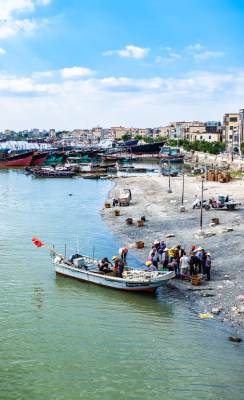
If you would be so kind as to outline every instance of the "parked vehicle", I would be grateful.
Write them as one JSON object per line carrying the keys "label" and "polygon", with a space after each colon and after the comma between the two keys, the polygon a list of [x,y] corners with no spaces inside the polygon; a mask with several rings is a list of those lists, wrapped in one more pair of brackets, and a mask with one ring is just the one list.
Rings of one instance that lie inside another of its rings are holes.
{"label": "parked vehicle", "polygon": [[213,209],[214,208],[222,208],[226,206],[228,210],[234,210],[236,207],[237,206],[241,205],[241,203],[237,202],[233,199],[229,199],[229,195],[225,196],[218,196],[218,200],[210,199],[209,201]]}
{"label": "parked vehicle", "polygon": [[[195,200],[192,204],[194,210],[195,208],[199,209],[201,208],[201,200],[199,200],[197,195],[195,196]],[[203,208],[205,208],[205,210],[210,210],[210,201],[208,200],[203,200]]]}
{"label": "parked vehicle", "polygon": [[128,189],[121,189],[120,192],[118,199],[119,206],[123,205],[127,205],[129,206],[131,198],[132,200],[131,190],[127,188]]}

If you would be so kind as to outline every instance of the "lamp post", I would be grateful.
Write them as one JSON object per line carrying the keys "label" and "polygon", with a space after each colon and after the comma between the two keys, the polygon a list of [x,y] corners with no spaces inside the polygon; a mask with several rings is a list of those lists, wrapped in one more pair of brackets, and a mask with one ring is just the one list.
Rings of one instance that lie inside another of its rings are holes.
{"label": "lamp post", "polygon": [[172,193],[172,191],[170,185],[170,161],[168,161],[168,167],[169,181],[168,193]]}
{"label": "lamp post", "polygon": [[182,170],[183,183],[182,184],[182,205],[183,207],[184,197],[184,171]]}

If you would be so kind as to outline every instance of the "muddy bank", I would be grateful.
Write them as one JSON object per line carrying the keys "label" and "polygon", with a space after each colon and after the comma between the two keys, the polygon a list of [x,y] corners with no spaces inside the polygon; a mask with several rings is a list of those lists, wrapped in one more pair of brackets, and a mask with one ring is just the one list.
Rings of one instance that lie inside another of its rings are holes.
{"label": "muddy bank", "polygon": [[[219,308],[219,314],[213,315],[218,321],[227,323],[234,327],[240,335],[244,337],[243,327],[244,301],[236,298],[244,293],[244,265],[243,261],[244,247],[243,235],[244,231],[243,225],[244,215],[244,179],[237,179],[225,184],[208,181],[204,183],[204,198],[215,197],[228,194],[236,200],[240,201],[243,205],[233,212],[226,209],[213,209],[203,212],[203,231],[209,235],[200,238],[197,234],[200,228],[200,210],[192,210],[192,204],[196,194],[201,194],[201,185],[200,178],[185,176],[185,184],[184,205],[187,212],[179,212],[182,195],[182,177],[171,178],[171,185],[172,193],[168,193],[168,178],[161,176],[147,176],[129,177],[116,179],[116,184],[109,194],[108,202],[112,204],[112,198],[118,196],[120,188],[129,187],[132,192],[132,199],[130,206],[118,207],[121,216],[114,216],[114,208],[101,207],[100,211],[105,223],[109,225],[113,232],[123,245],[129,247],[131,252],[144,264],[155,239],[164,239],[168,249],[174,245],[181,245],[186,251],[188,256],[192,245],[200,246],[211,253],[212,259],[211,282],[203,278],[202,286],[193,286],[190,282],[173,279],[170,284],[178,289],[186,297],[195,302],[196,309],[203,313],[212,313],[213,308]],[[146,246],[142,249],[136,249],[135,242],[139,240],[143,240]],[[144,215],[146,219],[142,227],[137,227],[137,221]],[[213,218],[219,218],[219,225],[209,226]],[[125,220],[133,217],[133,225],[126,225]],[[164,236],[170,233],[175,236],[168,238]]]}

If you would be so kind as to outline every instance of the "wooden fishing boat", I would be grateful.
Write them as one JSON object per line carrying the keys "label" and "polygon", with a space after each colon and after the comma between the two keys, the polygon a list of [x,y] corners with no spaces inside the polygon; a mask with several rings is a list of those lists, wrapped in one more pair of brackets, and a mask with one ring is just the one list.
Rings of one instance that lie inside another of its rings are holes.
{"label": "wooden fishing boat", "polygon": [[131,291],[155,291],[158,287],[162,286],[175,276],[174,271],[146,271],[142,269],[138,269],[126,267],[124,270],[122,278],[110,275],[100,271],[98,267],[99,261],[93,258],[83,255],[76,254],[71,257],[70,261],[65,259],[64,257],[49,246],[33,236],[32,240],[37,247],[45,246],[56,256],[51,260],[55,267],[56,274],[95,284],[102,286],[120,290]]}
{"label": "wooden fishing boat", "polygon": [[30,165],[34,166],[35,165],[43,165],[49,153],[48,151],[40,152],[39,150],[37,153],[36,151],[33,155]]}
{"label": "wooden fishing boat", "polygon": [[41,168],[36,168],[32,169],[27,167],[25,169],[27,173],[37,177],[42,177],[61,178],[71,178],[77,175],[77,172],[72,170],[73,169],[65,168],[57,168],[59,169],[51,168],[52,167],[48,168],[43,167]]}
{"label": "wooden fishing boat", "polygon": [[55,266],[55,270],[57,274],[69,277],[107,287],[115,289],[130,291],[153,291],[167,282],[175,276],[175,272],[153,271],[147,271],[131,268],[126,268],[122,278],[102,274],[99,270],[98,265],[98,260],[85,256],[79,256],[73,260],[73,264],[71,265],[67,264],[61,257],[57,256],[52,261]]}

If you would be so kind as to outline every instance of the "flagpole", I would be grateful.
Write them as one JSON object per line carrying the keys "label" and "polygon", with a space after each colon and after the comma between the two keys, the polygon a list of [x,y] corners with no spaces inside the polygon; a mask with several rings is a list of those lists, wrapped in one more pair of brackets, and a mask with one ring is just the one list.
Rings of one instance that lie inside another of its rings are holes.
{"label": "flagpole", "polygon": [[43,242],[40,241],[42,244],[44,246],[50,250],[52,252],[61,258],[70,265],[72,265],[72,263],[70,263],[67,259],[63,257],[64,256],[58,253],[49,246]]}

